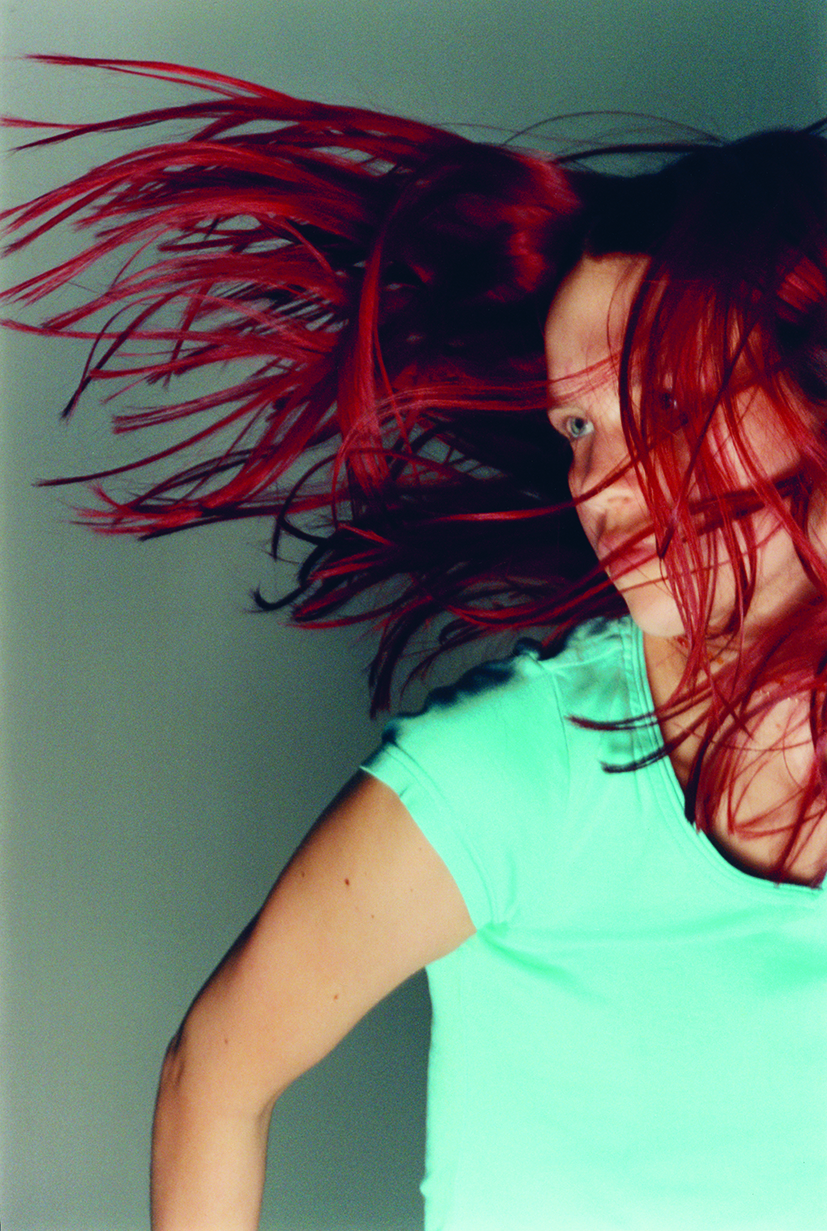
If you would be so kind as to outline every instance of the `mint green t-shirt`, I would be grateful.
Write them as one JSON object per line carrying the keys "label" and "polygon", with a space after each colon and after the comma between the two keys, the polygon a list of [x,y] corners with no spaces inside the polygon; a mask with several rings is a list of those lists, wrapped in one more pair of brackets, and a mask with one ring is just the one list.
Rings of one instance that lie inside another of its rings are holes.
{"label": "mint green t-shirt", "polygon": [[685,818],[682,793],[667,758],[634,772],[608,773],[602,765],[623,765],[660,745],[656,728],[598,732],[574,726],[568,715],[612,722],[651,711],[640,632],[628,619],[584,625],[556,658],[542,662],[535,648],[474,671],[455,688],[436,691],[422,715],[392,721],[367,770],[394,788],[454,876],[478,930],[470,940],[428,968],[433,1010],[428,1102],[427,1166],[423,1187],[428,1231],[827,1231],[827,900],[821,890],[756,878],[732,866]]}

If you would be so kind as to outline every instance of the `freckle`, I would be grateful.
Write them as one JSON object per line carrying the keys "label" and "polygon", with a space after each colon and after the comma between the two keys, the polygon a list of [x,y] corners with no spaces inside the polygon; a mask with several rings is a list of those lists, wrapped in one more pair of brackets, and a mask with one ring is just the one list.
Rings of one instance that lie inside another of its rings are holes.
{"label": "freckle", "polygon": [[339,995],[337,992],[333,997],[334,1001],[339,999]]}

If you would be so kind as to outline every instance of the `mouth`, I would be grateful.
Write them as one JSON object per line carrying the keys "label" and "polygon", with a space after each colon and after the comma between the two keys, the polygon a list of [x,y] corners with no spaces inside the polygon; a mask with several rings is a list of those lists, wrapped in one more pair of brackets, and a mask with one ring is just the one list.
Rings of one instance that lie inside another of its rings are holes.
{"label": "mouth", "polygon": [[602,567],[611,577],[624,574],[644,564],[657,559],[657,545],[653,535],[637,540],[634,532],[621,534],[612,532],[600,536],[595,549]]}

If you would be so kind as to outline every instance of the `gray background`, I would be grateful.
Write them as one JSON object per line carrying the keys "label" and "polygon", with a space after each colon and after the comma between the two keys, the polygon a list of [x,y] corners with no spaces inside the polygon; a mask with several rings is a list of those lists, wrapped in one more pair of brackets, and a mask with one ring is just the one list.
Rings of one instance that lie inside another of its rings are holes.
{"label": "gray background", "polygon": [[[371,648],[350,634],[307,634],[248,611],[247,590],[272,579],[264,526],[234,526],[144,545],[95,537],[69,526],[65,496],[31,488],[32,480],[121,456],[93,403],[68,428],[55,421],[65,390],[79,372],[76,349],[3,336],[2,371],[3,876],[3,1226],[6,1231],[146,1228],[147,1145],[156,1075],[165,1044],[197,987],[260,902],[300,835],[377,737],[367,718],[364,670]],[[287,92],[408,113],[430,121],[516,129],[561,113],[598,109],[641,110],[732,135],[763,125],[811,120],[827,109],[827,71],[821,1],[679,0],[514,0],[297,0],[269,3],[166,0],[2,0],[4,51],[174,59],[262,81]],[[418,1226],[428,997],[417,980],[376,1010],[336,1053],[284,1097],[274,1126],[264,1227],[323,1231],[412,1229]],[[175,89],[26,66],[8,58],[2,63],[3,110],[50,118],[86,118],[177,97]],[[14,200],[120,148],[115,140],[93,148],[2,160],[5,199]],[[26,267],[12,261],[6,278]]]}

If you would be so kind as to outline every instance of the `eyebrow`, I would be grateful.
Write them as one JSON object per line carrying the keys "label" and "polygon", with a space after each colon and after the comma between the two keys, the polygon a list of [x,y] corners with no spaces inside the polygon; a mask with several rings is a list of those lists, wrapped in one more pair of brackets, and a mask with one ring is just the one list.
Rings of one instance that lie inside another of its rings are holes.
{"label": "eyebrow", "polygon": [[562,399],[550,397],[546,407],[546,413],[568,412],[579,415],[583,417],[588,417],[586,409],[573,399],[567,398]]}
{"label": "eyebrow", "polygon": [[547,390],[547,410],[568,409],[575,409],[580,412],[584,412],[583,398],[596,388],[599,382],[580,379],[579,376],[553,379],[548,381]]}
{"label": "eyebrow", "polygon": [[[563,400],[567,402],[580,396],[583,391],[595,389],[610,381],[617,380],[619,374],[615,356],[610,354],[603,359],[574,372],[555,377],[550,375],[548,381],[549,397],[557,401]],[[556,387],[558,393],[553,392]]]}

